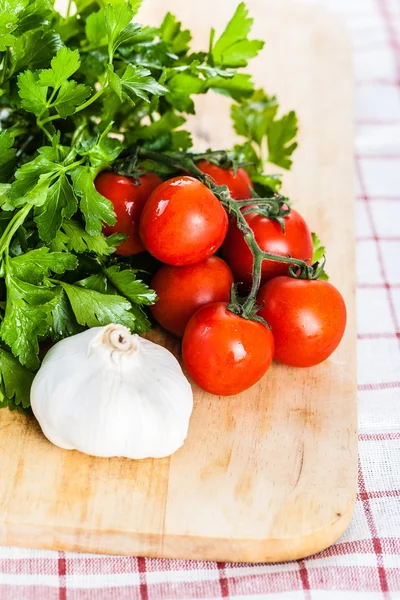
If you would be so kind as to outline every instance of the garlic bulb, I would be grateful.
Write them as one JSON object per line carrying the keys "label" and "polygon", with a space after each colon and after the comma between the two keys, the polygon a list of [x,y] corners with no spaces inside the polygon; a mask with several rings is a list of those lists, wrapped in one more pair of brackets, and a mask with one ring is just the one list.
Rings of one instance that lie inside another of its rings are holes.
{"label": "garlic bulb", "polygon": [[31,403],[33,411],[46,437],[54,444],[65,449],[75,449],[87,454],[103,457],[117,456],[138,459],[149,457],[157,458],[167,456],[176,451],[184,443],[193,406],[193,399],[191,387],[175,357],[165,348],[131,333],[124,326],[111,324],[105,327],[97,327],[58,342],[47,354],[33,382],[31,393]]}

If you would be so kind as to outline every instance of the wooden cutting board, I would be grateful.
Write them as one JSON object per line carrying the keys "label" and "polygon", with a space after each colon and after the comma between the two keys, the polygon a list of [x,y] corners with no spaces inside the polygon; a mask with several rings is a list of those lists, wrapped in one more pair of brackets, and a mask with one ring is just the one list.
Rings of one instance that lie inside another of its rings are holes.
{"label": "wooden cutting board", "polygon": [[[42,435],[35,421],[0,410],[0,544],[106,553],[235,561],[282,561],[306,556],[330,546],[343,532],[350,521],[355,498],[357,465],[356,362],[352,131],[352,79],[349,44],[342,25],[335,18],[311,6],[278,1],[251,0],[247,3],[255,19],[254,36],[267,40],[266,49],[251,65],[257,84],[278,95],[284,109],[295,108],[300,120],[299,147],[292,172],[285,177],[285,190],[327,246],[330,277],[344,295],[348,310],[348,325],[344,339],[332,358],[316,368],[297,370],[274,365],[260,383],[238,397],[220,398],[195,389],[195,407],[186,446],[169,459],[137,461],[92,458],[74,451],[63,451],[51,445]],[[200,100],[198,116],[191,121],[198,147],[230,148],[234,140],[228,117],[229,100],[211,94]],[[179,14],[185,23],[195,34],[197,46],[206,46],[210,25],[220,29],[234,11],[235,1],[203,0],[197,3],[169,0],[167,9]],[[140,20],[158,23],[166,10],[164,0],[147,0]],[[177,351],[177,344],[167,339],[167,345]]]}

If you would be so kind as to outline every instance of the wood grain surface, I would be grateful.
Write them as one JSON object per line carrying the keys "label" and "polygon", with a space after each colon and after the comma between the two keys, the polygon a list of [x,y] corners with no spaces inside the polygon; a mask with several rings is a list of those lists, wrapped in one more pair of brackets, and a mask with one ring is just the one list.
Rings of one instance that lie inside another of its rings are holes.
{"label": "wood grain surface", "polygon": [[[348,327],[342,343],[331,359],[316,368],[296,370],[275,365],[258,385],[237,397],[219,398],[195,389],[195,407],[186,446],[169,459],[137,461],[122,459],[99,459],[56,448],[43,437],[35,421],[0,410],[0,544],[106,553],[235,561],[280,561],[304,557],[331,545],[343,532],[350,521],[355,498],[357,465],[356,360],[352,138],[352,78],[349,46],[343,26],[333,17],[311,6],[264,0],[248,0],[251,13],[256,19],[253,36],[268,40],[263,53],[250,65],[258,85],[277,93],[284,109],[295,108],[300,120],[299,147],[292,172],[285,176],[285,190],[328,248],[328,271],[347,301]],[[190,121],[198,147],[230,148],[234,140],[229,121],[228,99],[210,94],[198,103],[198,116]],[[167,9],[177,13],[196,36],[195,47],[206,46],[210,25],[220,30],[236,6],[231,0],[192,2],[169,0]],[[143,22],[159,23],[167,7],[163,0],[147,0],[140,16]],[[175,343],[170,339],[165,342],[176,351]]]}

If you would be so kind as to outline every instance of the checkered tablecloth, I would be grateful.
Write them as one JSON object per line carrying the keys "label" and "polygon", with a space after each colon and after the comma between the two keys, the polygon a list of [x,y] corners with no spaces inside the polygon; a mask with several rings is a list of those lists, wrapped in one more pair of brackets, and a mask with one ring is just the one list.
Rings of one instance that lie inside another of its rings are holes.
{"label": "checkered tablecloth", "polygon": [[353,522],[334,547],[306,560],[276,565],[256,565],[195,562],[91,555],[0,547],[0,600],[145,600],[232,599],[273,598],[279,600],[354,600],[400,599],[400,208],[400,0],[318,0],[321,4],[343,16],[352,35],[356,68],[356,138],[357,278],[359,382],[359,487]]}

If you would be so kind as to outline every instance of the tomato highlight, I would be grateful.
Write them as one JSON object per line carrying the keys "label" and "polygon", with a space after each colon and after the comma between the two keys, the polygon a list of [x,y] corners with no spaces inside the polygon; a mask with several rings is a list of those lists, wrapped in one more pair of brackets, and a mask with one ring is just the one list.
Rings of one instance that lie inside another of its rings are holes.
{"label": "tomato highlight", "polygon": [[142,213],[140,224],[140,234],[143,244],[149,253],[162,262],[176,266],[182,266],[196,263],[206,259],[215,253],[224,241],[228,227],[228,218],[226,212],[214,194],[201,182],[190,176],[179,176],[163,183],[154,191],[146,203]]}
{"label": "tomato highlight", "polygon": [[274,350],[274,340],[271,332],[263,323],[243,318],[227,309],[228,304],[223,302],[216,302],[202,307],[193,315],[189,321],[184,334],[182,346],[182,354],[184,363],[189,375],[199,387],[213,394],[225,396],[239,394],[258,382],[261,377],[266,373],[272,361]]}

